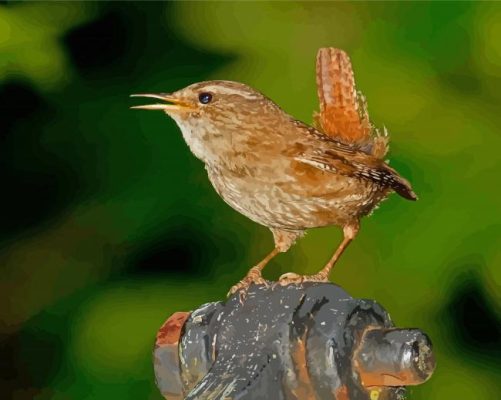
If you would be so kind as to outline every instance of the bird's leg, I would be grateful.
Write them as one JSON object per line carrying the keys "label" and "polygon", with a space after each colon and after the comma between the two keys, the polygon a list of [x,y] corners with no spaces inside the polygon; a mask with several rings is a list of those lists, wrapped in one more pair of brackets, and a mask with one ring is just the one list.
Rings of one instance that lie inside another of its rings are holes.
{"label": "bird's leg", "polygon": [[267,281],[263,279],[261,274],[262,270],[272,258],[276,256],[278,253],[287,251],[295,241],[295,240],[303,235],[304,231],[286,231],[274,228],[270,228],[274,236],[275,248],[259,263],[250,269],[246,276],[229,290],[228,296],[229,296],[239,291],[241,299],[245,298],[245,295],[249,287],[252,283],[261,284],[267,284]]}
{"label": "bird's leg", "polygon": [[333,267],[347,247],[355,237],[359,229],[359,223],[351,224],[343,226],[343,231],[344,237],[342,242],[324,268],[316,274],[312,275],[300,275],[292,273],[283,274],[279,279],[279,283],[282,285],[287,285],[291,283],[314,282],[328,282],[329,275]]}
{"label": "bird's leg", "polygon": [[266,284],[267,282],[262,277],[262,270],[272,258],[276,256],[280,252],[279,248],[275,247],[264,259],[255,266],[250,269],[245,277],[231,288],[228,294],[228,296],[232,295],[236,292],[242,290],[247,290],[251,283],[260,284]]}
{"label": "bird's leg", "polygon": [[304,276],[303,281],[313,281],[328,282],[328,278],[331,271],[333,267],[340,257],[345,250],[355,237],[358,232],[359,228],[358,224],[356,225],[347,225],[343,227],[343,232],[344,236],[343,240],[331,258],[322,270],[317,273],[318,274],[308,276]]}

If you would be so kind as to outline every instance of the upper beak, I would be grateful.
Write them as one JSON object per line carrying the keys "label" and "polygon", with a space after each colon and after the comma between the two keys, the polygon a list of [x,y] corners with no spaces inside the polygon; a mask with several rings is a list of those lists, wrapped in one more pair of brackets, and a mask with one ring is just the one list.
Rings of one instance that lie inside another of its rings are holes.
{"label": "upper beak", "polygon": [[162,93],[160,94],[132,94],[131,97],[145,97],[159,99],[168,102],[167,104],[155,104],[135,106],[129,107],[132,109],[159,110],[168,111],[175,111],[185,109],[189,106],[170,94]]}

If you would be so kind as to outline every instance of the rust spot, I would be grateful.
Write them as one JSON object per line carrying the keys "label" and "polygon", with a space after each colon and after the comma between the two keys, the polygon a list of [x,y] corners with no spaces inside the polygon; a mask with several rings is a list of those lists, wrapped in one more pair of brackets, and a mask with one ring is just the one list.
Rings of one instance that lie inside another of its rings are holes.
{"label": "rust spot", "polygon": [[400,386],[415,385],[421,383],[410,371],[403,371],[398,374],[389,374],[382,370],[380,371],[373,371],[369,372],[365,371],[359,371],[361,381],[363,386],[367,387],[380,386]]}
{"label": "rust spot", "polygon": [[157,334],[156,341],[156,345],[159,346],[177,344],[180,338],[182,328],[186,320],[190,316],[191,312],[175,312],[166,320],[159,330]]}
{"label": "rust spot", "polygon": [[[314,400],[318,398],[315,395],[307,366],[306,351],[305,340],[300,339],[295,342],[294,347],[291,353],[292,359],[294,364],[296,368],[297,378],[297,386],[291,391],[296,397],[297,399],[306,400]],[[306,334],[303,336],[306,337]]]}
{"label": "rust spot", "polygon": [[349,394],[347,386],[343,385],[344,386],[340,386],[335,392],[335,399],[338,400],[349,400]]}

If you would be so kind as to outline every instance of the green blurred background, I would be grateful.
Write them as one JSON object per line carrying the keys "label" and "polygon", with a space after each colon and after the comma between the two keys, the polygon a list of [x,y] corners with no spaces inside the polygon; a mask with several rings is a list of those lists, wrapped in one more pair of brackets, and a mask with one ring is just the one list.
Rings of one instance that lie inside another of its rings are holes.
{"label": "green blurred background", "polygon": [[[376,299],[387,308],[398,326],[422,328],[433,340],[438,367],[430,382],[409,390],[411,399],[499,399],[501,366],[501,214],[500,210],[501,88],[501,4],[489,3],[14,3],[0,3],[0,136],[1,216],[0,287],[2,399],[160,399],[153,378],[151,352],[156,330],[172,312],[193,309],[202,303],[223,299],[229,287],[272,247],[271,233],[230,209],[211,188],[201,163],[190,154],[174,122],[161,113],[130,111],[129,93],[172,91],[202,79],[240,80],[262,91],[295,116],[308,122],[317,106],[314,71],[316,49],[330,45],[346,50],[352,58],[358,86],[366,94],[372,118],[378,126],[386,125],[392,135],[391,164],[412,182],[421,199],[415,204],[392,195],[373,216],[364,220],[361,233],[330,277],[355,296]],[[277,257],[264,272],[272,280],[285,271],[312,272],[321,268],[341,239],[340,229],[334,227],[312,231],[288,253]]]}

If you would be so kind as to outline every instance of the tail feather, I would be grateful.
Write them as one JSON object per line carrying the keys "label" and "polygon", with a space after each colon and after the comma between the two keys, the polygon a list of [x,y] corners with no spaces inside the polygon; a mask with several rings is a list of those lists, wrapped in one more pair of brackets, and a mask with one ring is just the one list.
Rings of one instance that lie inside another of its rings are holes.
{"label": "tail feather", "polygon": [[366,99],[362,93],[356,89],[353,69],[350,59],[347,53],[340,49],[327,47],[319,49],[317,54],[316,69],[317,92],[321,111],[313,113],[314,126],[328,136],[347,144],[355,145],[362,151],[382,160],[388,151],[388,143],[389,139],[386,130],[380,131],[370,121]]}
{"label": "tail feather", "polygon": [[317,89],[320,106],[320,113],[315,118],[317,123],[326,134],[347,143],[363,144],[370,140],[372,130],[372,126],[369,120],[365,99],[361,93],[356,90],[353,70],[349,56],[342,50],[334,48],[322,48],[318,50],[316,67]]}

